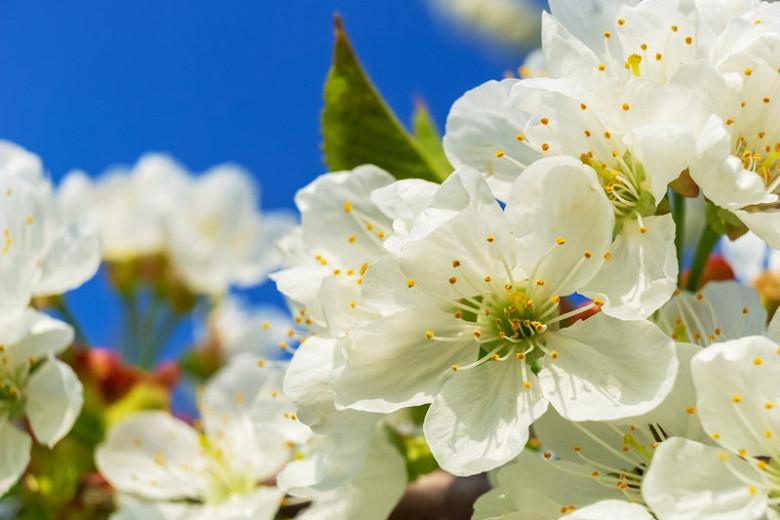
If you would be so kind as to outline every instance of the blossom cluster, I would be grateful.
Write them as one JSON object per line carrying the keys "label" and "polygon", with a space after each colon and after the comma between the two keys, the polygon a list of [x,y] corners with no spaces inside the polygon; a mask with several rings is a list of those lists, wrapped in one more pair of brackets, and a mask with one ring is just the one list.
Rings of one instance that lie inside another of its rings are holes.
{"label": "blossom cluster", "polygon": [[[478,85],[452,105],[441,147],[452,172],[437,181],[393,170],[381,160],[318,176],[294,197],[300,220],[282,212],[259,212],[252,178],[237,165],[221,165],[195,176],[167,155],[145,155],[132,168],[115,168],[96,178],[72,171],[55,190],[36,155],[0,141],[0,214],[4,222],[0,269],[0,490],[17,510],[26,493],[45,495],[54,480],[44,475],[38,444],[56,450],[86,445],[91,457],[72,492],[80,512],[96,503],[116,519],[386,519],[434,471],[453,479],[487,474],[490,489],[473,504],[472,519],[780,519],[780,186],[780,5],[757,0],[550,0],[550,12],[541,14],[542,44],[515,76]],[[121,355],[87,347],[89,342],[63,295],[93,278],[101,267],[122,303],[126,324]],[[230,292],[268,279],[274,282],[290,311],[249,307]],[[184,319],[197,322],[197,349],[176,359],[173,377],[160,356]],[[169,397],[179,374],[194,395],[194,411],[173,413]],[[688,237],[692,220],[706,221],[691,254]]]}

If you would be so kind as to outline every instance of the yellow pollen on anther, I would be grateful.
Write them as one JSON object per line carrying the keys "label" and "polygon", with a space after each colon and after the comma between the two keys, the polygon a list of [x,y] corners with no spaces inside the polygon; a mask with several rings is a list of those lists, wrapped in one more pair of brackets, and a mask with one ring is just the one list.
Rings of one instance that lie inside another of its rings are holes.
{"label": "yellow pollen on anther", "polygon": [[268,321],[264,321],[262,324],[262,329],[267,330],[271,329],[270,328],[270,324]]}
{"label": "yellow pollen on anther", "polygon": [[663,58],[663,54],[659,53],[656,53],[655,56],[656,61],[661,61]]}
{"label": "yellow pollen on anther", "polygon": [[516,355],[516,359],[520,360],[524,360],[526,356],[525,355],[523,352],[517,352]]}
{"label": "yellow pollen on anther", "polygon": [[462,263],[458,260],[453,260],[452,263],[452,267],[455,268],[459,267],[461,264]]}
{"label": "yellow pollen on anther", "polygon": [[543,451],[543,457],[548,460],[551,459],[552,455],[553,454],[549,451],[545,451],[544,453]]}
{"label": "yellow pollen on anther", "polygon": [[503,150],[496,150],[495,155],[497,158],[501,158],[504,157],[505,153]]}
{"label": "yellow pollen on anther", "polygon": [[695,298],[698,302],[699,301],[703,300],[704,296],[702,293],[696,293]]}
{"label": "yellow pollen on anther", "polygon": [[640,228],[639,229],[641,234],[646,234],[648,232],[648,228],[644,226],[640,226]]}
{"label": "yellow pollen on anther", "polygon": [[680,28],[676,25],[672,25],[671,28],[671,29],[673,32],[677,32],[679,29]]}
{"label": "yellow pollen on anther", "polygon": [[687,45],[691,45],[693,42],[693,38],[689,36],[685,38],[685,42]]}
{"label": "yellow pollen on anther", "polygon": [[747,451],[743,448],[741,448],[737,450],[738,455],[743,458],[747,456]]}
{"label": "yellow pollen on anther", "polygon": [[609,31],[605,31],[603,34],[604,38],[608,39],[611,38],[612,35],[611,34]]}
{"label": "yellow pollen on anther", "polygon": [[544,152],[549,151],[550,147],[550,145],[546,143],[543,143],[541,147]]}
{"label": "yellow pollen on anther", "polygon": [[732,395],[731,399],[733,403],[738,404],[742,402],[742,399],[740,395],[739,394],[735,394],[733,395]]}
{"label": "yellow pollen on anther", "polygon": [[767,431],[764,432],[764,437],[768,439],[772,437],[773,435],[773,433],[772,432],[767,430]]}
{"label": "yellow pollen on anther", "polygon": [[757,356],[753,358],[753,365],[759,366],[757,365],[762,365],[763,361],[761,357],[759,356]]}
{"label": "yellow pollen on anther", "polygon": [[425,335],[426,339],[430,340],[433,339],[434,335],[433,331],[429,330],[427,330],[426,332],[425,330]]}
{"label": "yellow pollen on anther", "polygon": [[751,76],[753,71],[752,70],[750,67],[748,67],[744,69],[744,75],[749,77],[750,76]]}
{"label": "yellow pollen on anther", "polygon": [[566,242],[565,238],[559,237],[555,239],[556,244],[560,246],[560,245],[564,245]]}
{"label": "yellow pollen on anther", "polygon": [[356,242],[357,238],[354,234],[350,234],[347,239],[348,243],[352,244]]}
{"label": "yellow pollen on anther", "polygon": [[492,281],[492,277],[490,275],[486,275],[483,279],[485,283],[490,283]]}
{"label": "yellow pollen on anther", "polygon": [[545,280],[543,279],[537,279],[535,283],[536,283],[537,286],[544,286],[545,282]]}
{"label": "yellow pollen on anther", "polygon": [[457,277],[453,276],[448,279],[448,280],[450,284],[454,284],[457,283]]}
{"label": "yellow pollen on anther", "polygon": [[583,257],[587,259],[588,259],[592,258],[592,254],[590,251],[586,250],[583,253]]}
{"label": "yellow pollen on anther", "polygon": [[711,438],[716,441],[720,439],[720,437],[721,437],[719,433],[716,432],[711,434]]}
{"label": "yellow pollen on anther", "polygon": [[544,117],[540,119],[540,123],[545,126],[549,124],[549,119],[545,117]]}
{"label": "yellow pollen on anther", "polygon": [[604,260],[610,260],[612,256],[611,252],[607,251],[605,252],[604,252],[602,256]]}
{"label": "yellow pollen on anther", "polygon": [[552,351],[550,354],[551,359],[556,360],[559,358],[559,353],[556,351]]}
{"label": "yellow pollen on anther", "polygon": [[516,135],[516,140],[520,142],[522,142],[526,139],[525,138],[524,134],[521,133]]}
{"label": "yellow pollen on anther", "polygon": [[453,371],[458,371],[460,367],[459,366],[458,364],[454,364],[450,366]]}
{"label": "yellow pollen on anther", "polygon": [[492,235],[488,235],[485,240],[489,243],[493,243],[495,241],[495,237]]}
{"label": "yellow pollen on anther", "polygon": [[599,297],[595,297],[592,299],[592,303],[598,307],[602,307],[604,305],[604,301],[600,298]]}
{"label": "yellow pollen on anther", "polygon": [[353,207],[350,201],[344,201],[343,206],[343,210],[345,213],[349,213],[352,211]]}
{"label": "yellow pollen on anther", "polygon": [[481,332],[478,330],[476,330],[472,333],[475,338],[480,338],[481,336]]}
{"label": "yellow pollen on anther", "polygon": [[265,360],[261,359],[258,359],[256,362],[257,366],[260,368],[266,367],[265,366]]}
{"label": "yellow pollen on anther", "polygon": [[597,67],[600,72],[604,72],[606,70],[606,66],[603,64],[599,64],[598,67]]}
{"label": "yellow pollen on anther", "polygon": [[758,491],[756,487],[752,485],[750,485],[747,487],[748,493],[749,495],[754,496],[758,493]]}
{"label": "yellow pollen on anther", "polygon": [[697,409],[693,406],[689,406],[686,410],[686,413],[690,415],[695,414],[696,410]]}
{"label": "yellow pollen on anther", "polygon": [[494,361],[498,361],[500,358],[498,354],[492,354],[490,357],[491,360]]}
{"label": "yellow pollen on anther", "polygon": [[621,18],[620,17],[617,21],[618,25],[623,26],[625,23],[625,19]]}
{"label": "yellow pollen on anther", "polygon": [[764,407],[765,409],[770,410],[774,408],[774,407],[773,403],[769,402],[765,402]]}
{"label": "yellow pollen on anther", "polygon": [[582,111],[587,110],[588,107],[587,106],[585,103],[580,103],[580,107]]}
{"label": "yellow pollen on anther", "polygon": [[416,284],[415,280],[413,279],[407,279],[406,282],[407,287],[409,288],[413,288]]}
{"label": "yellow pollen on anther", "polygon": [[623,111],[629,111],[630,109],[631,108],[629,103],[623,103],[622,107]]}
{"label": "yellow pollen on anther", "polygon": [[719,455],[719,459],[722,461],[727,461],[728,459],[729,458],[727,453],[720,453]]}

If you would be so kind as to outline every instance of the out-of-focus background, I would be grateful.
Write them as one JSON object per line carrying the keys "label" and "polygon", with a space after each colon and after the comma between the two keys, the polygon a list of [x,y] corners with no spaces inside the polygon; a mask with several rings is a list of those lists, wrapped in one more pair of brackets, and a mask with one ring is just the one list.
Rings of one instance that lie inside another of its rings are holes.
{"label": "out-of-focus background", "polygon": [[[104,0],[80,0],[72,2],[7,0],[0,9],[0,138],[15,142],[40,155],[55,182],[68,171],[79,167],[94,176],[114,164],[131,164],[146,151],[169,152],[194,172],[222,162],[233,161],[249,169],[262,186],[262,208],[292,208],[295,191],[323,172],[318,124],[322,86],[331,56],[333,13],[340,13],[363,64],[394,110],[408,120],[415,96],[423,98],[442,127],[451,103],[470,87],[517,69],[526,50],[535,46],[535,42],[517,43],[528,34],[535,34],[541,0],[237,0],[218,2],[191,0],[108,2]],[[70,296],[70,303],[80,316],[91,317],[87,332],[94,345],[108,345],[116,339],[119,313],[105,286],[105,277],[99,276]],[[270,283],[248,292],[252,300],[282,304]],[[485,35],[492,27],[502,35],[503,43]],[[523,3],[530,5],[533,18],[523,18]],[[188,331],[182,331],[178,342],[185,344]],[[441,12],[444,2],[450,6],[449,14]],[[495,4],[495,10],[485,12],[486,4]]]}

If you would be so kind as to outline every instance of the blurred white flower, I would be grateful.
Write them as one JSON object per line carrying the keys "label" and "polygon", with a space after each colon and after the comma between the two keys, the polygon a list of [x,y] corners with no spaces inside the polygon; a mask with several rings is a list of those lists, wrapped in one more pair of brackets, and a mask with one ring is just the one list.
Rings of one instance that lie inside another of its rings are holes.
{"label": "blurred white flower", "polygon": [[285,212],[261,214],[257,208],[257,196],[254,184],[247,172],[237,167],[225,165],[213,168],[190,182],[182,192],[178,193],[175,207],[168,214],[168,248],[175,269],[180,272],[189,286],[198,292],[209,294],[223,294],[232,284],[244,287],[259,283],[281,262],[275,244],[295,223],[293,217]]}
{"label": "blurred white flower", "polygon": [[56,296],[78,287],[94,275],[100,263],[100,250],[96,230],[81,219],[69,216],[65,209],[63,196],[55,194],[38,157],[11,143],[0,140],[0,192],[4,202],[0,211],[0,220],[2,228],[2,255],[0,259],[0,282],[2,286],[0,306],[5,314],[24,309],[32,296]]}
{"label": "blurred white flower", "polygon": [[73,213],[83,215],[100,228],[103,241],[103,256],[108,260],[120,261],[158,253],[167,255],[177,275],[196,293],[218,295],[223,294],[232,286],[247,286],[259,283],[277,266],[280,260],[275,244],[294,224],[293,218],[285,212],[261,213],[257,208],[257,194],[249,173],[237,167],[226,165],[216,167],[195,178],[167,155],[151,154],[142,157],[132,169],[115,168],[93,182],[83,172],[71,172],[64,182],[62,189],[66,207]]}
{"label": "blurred white flower", "polygon": [[242,354],[249,354],[268,359],[277,358],[282,351],[281,346],[294,340],[297,336],[290,315],[272,306],[253,307],[237,297],[227,295],[208,313],[206,329],[203,334],[205,342],[213,341],[221,359],[225,361]]}
{"label": "blurred white flower", "polygon": [[532,0],[430,0],[435,9],[467,28],[473,29],[488,37],[506,44],[510,44],[524,47],[538,41],[540,28],[539,21],[539,13],[542,9]]}
{"label": "blurred white flower", "polygon": [[273,519],[284,495],[272,485],[265,485],[291,457],[294,444],[306,440],[309,431],[297,421],[293,406],[281,395],[281,382],[284,366],[248,356],[237,358],[210,381],[200,400],[204,434],[164,412],[140,412],[112,428],[106,440],[96,451],[96,463],[101,472],[122,495],[130,495],[137,500],[120,499],[120,505],[130,508],[117,514],[118,518],[141,518],[140,511],[154,512],[159,518],[236,519],[240,518]]}
{"label": "blurred white flower", "polygon": [[70,367],[54,357],[70,345],[73,338],[72,327],[29,308],[22,315],[4,323],[0,329],[0,408],[0,494],[4,494],[18,480],[25,470],[30,459],[31,436],[16,427],[16,423],[26,418],[37,441],[49,447],[53,446],[69,432],[81,410],[83,399],[82,385]]}
{"label": "blurred white flower", "polygon": [[162,154],[147,154],[140,158],[133,168],[114,167],[95,180],[90,179],[83,171],[73,171],[63,180],[61,191],[66,209],[73,214],[83,215],[100,229],[104,259],[119,261],[164,251],[167,243],[166,215],[182,203],[182,195],[189,181],[187,171],[169,156]]}

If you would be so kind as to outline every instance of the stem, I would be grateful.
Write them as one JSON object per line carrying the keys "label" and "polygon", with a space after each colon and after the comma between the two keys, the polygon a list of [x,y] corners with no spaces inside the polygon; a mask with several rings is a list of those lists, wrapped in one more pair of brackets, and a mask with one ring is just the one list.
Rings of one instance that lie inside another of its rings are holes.
{"label": "stem", "polygon": [[671,198],[672,216],[675,223],[675,243],[680,275],[683,271],[682,268],[684,252],[686,204],[685,198],[674,190],[671,190]]}
{"label": "stem", "polygon": [[131,293],[120,292],[125,318],[125,328],[121,351],[123,359],[129,363],[136,357],[137,351],[138,312],[135,291]]}
{"label": "stem", "polygon": [[696,291],[699,287],[702,275],[710,255],[715,246],[718,242],[720,238],[720,234],[712,230],[710,226],[706,225],[699,240],[688,277],[687,286],[688,291]]}
{"label": "stem", "polygon": [[76,341],[81,343],[88,344],[87,338],[83,328],[74,313],[71,311],[64,298],[57,298],[54,306],[64,319],[67,322],[73,327]]}

